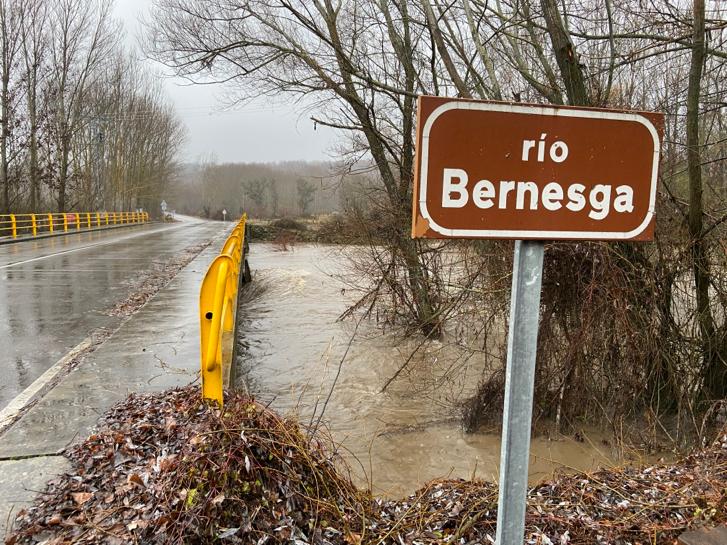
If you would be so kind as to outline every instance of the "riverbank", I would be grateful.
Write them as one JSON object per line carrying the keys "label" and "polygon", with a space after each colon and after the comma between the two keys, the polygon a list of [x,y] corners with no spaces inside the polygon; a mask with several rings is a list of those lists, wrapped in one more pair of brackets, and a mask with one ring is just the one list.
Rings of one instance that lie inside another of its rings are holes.
{"label": "riverbank", "polygon": [[[333,443],[320,433],[308,434],[297,424],[243,394],[230,394],[222,412],[201,402],[197,386],[156,393],[131,395],[104,415],[96,432],[67,452],[72,469],[52,481],[31,508],[21,511],[6,544],[57,543],[257,543],[261,544],[488,543],[493,541],[497,511],[497,485],[484,480],[443,480],[428,482],[419,492],[400,500],[383,500],[355,486]],[[688,529],[724,523],[727,518],[727,432],[714,445],[672,464],[608,469],[562,475],[534,486],[529,493],[526,538],[529,543],[589,544],[598,543],[675,543],[678,536]]]}
{"label": "riverbank", "polygon": [[251,239],[257,242],[271,242],[285,250],[297,243],[342,244],[358,244],[366,242],[362,229],[356,226],[356,219],[337,213],[316,216],[293,218],[289,217],[266,220],[253,218],[248,221]]}

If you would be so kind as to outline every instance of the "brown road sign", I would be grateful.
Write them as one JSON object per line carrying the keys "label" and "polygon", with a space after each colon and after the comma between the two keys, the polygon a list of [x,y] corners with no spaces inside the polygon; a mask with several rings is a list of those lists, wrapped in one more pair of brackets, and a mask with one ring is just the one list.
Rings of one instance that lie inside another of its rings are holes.
{"label": "brown road sign", "polygon": [[657,177],[663,114],[477,101],[436,97],[420,97],[418,104],[417,148],[412,236],[426,238],[583,239],[600,240],[653,240]]}

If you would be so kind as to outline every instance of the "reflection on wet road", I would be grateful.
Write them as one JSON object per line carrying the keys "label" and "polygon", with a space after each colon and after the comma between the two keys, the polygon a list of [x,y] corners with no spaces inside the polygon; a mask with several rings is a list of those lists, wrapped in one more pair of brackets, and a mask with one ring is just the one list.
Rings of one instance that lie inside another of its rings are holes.
{"label": "reflection on wet road", "polygon": [[154,261],[165,261],[185,248],[208,240],[224,227],[219,222],[189,221],[172,224],[154,224],[103,231],[93,231],[0,246],[0,368],[2,375],[0,382],[0,410],[45,371],[97,328],[117,326],[121,319],[107,314],[114,304],[128,296],[130,282],[139,272],[150,267]]}
{"label": "reflection on wet road", "polygon": [[[414,339],[404,342],[380,331],[374,323],[362,322],[338,374],[339,366],[355,328],[353,320],[336,321],[351,299],[339,277],[346,266],[338,248],[297,245],[292,252],[279,252],[270,244],[252,244],[250,261],[255,277],[241,309],[240,344],[244,349],[238,360],[238,381],[245,381],[260,399],[287,413],[297,413],[305,423],[316,421],[336,381],[323,418],[335,440],[341,443],[361,485],[371,481],[376,493],[395,495],[411,492],[428,480],[439,477],[479,477],[496,480],[499,462],[500,438],[498,434],[464,434],[458,416],[459,402],[473,391],[481,373],[481,361],[452,344],[435,343],[416,354],[407,371],[384,393],[379,393],[384,383],[400,368],[420,341]],[[532,441],[531,477],[542,478],[561,466],[587,469],[610,461],[595,444],[581,443],[568,439],[553,441],[537,438]]]}

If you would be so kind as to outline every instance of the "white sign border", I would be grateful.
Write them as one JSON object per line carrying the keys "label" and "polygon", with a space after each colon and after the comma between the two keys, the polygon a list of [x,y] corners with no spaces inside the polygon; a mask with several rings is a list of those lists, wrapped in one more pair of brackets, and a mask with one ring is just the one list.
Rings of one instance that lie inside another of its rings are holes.
{"label": "white sign border", "polygon": [[[450,237],[494,238],[509,239],[525,238],[530,239],[556,239],[625,240],[634,238],[644,231],[650,223],[654,215],[660,150],[658,133],[652,123],[642,115],[632,113],[591,110],[582,110],[544,106],[522,106],[518,105],[461,101],[452,101],[435,108],[429,116],[424,126],[422,137],[422,148],[420,170],[419,205],[421,214],[429,223],[429,227],[438,233]],[[435,121],[449,110],[478,110],[535,115],[630,121],[639,123],[648,129],[654,142],[654,150],[649,205],[646,215],[641,225],[629,232],[599,231],[490,230],[484,229],[452,229],[443,227],[436,223],[429,213],[426,204],[429,149],[429,136]]]}

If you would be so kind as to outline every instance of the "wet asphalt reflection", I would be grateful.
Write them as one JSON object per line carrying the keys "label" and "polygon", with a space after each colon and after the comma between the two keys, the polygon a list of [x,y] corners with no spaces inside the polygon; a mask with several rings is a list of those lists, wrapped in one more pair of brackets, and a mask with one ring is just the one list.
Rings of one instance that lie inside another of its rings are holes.
{"label": "wet asphalt reflection", "polygon": [[0,405],[1,409],[55,363],[98,328],[115,328],[122,318],[109,315],[108,311],[129,295],[132,280],[156,261],[166,261],[185,248],[208,240],[225,228],[221,223],[190,219],[172,224],[153,224],[105,231],[87,232],[0,246]]}

